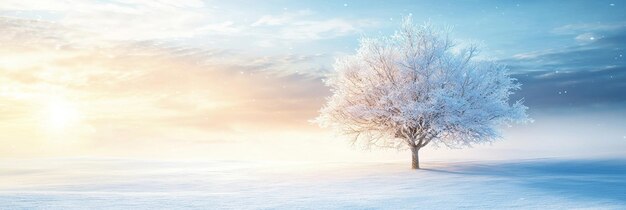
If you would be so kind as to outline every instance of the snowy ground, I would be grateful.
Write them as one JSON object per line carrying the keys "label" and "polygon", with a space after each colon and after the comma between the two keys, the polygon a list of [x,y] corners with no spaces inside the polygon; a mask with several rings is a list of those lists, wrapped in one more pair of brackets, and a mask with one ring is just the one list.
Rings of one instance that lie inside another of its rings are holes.
{"label": "snowy ground", "polygon": [[118,159],[58,159],[12,160],[0,160],[0,209],[219,209],[365,209],[370,208],[393,209],[413,209],[417,208],[436,209],[500,209],[504,208],[537,209],[626,209],[626,160],[571,160],[539,159],[515,161],[423,163],[423,167],[428,169],[415,171],[408,169],[409,163],[293,163],[225,161],[215,162],[149,161]]}

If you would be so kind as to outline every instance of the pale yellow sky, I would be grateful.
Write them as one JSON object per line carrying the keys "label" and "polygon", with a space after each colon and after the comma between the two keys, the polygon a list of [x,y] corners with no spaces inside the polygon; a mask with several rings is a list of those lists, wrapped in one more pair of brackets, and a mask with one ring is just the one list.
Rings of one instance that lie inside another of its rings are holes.
{"label": "pale yellow sky", "polygon": [[[119,139],[124,142],[147,141],[161,142],[171,140],[198,142],[220,142],[240,139],[238,133],[252,134],[315,129],[308,121],[316,115],[316,111],[326,93],[319,78],[306,75],[282,75],[269,72],[241,70],[238,66],[220,61],[210,62],[211,56],[186,56],[178,54],[180,50],[186,50],[198,54],[206,53],[198,49],[178,49],[156,46],[150,43],[137,43],[129,44],[104,42],[104,46],[74,47],[69,40],[62,40],[52,44],[38,42],[39,31],[28,31],[26,36],[15,35],[1,48],[0,73],[0,97],[3,141],[18,142],[16,153],[50,141],[102,143]],[[247,65],[263,61],[258,58]]]}
{"label": "pale yellow sky", "polygon": [[[167,44],[156,41],[119,40],[102,32],[93,37],[92,25],[81,27],[70,21],[66,23],[5,17],[1,17],[0,56],[0,124],[2,151],[1,156],[96,155],[157,155],[171,150],[180,153],[200,145],[218,145],[228,143],[256,144],[248,138],[262,136],[269,139],[288,133],[314,133],[320,131],[307,120],[313,119],[327,92],[318,76],[303,74],[283,74],[280,69],[298,69],[316,56],[254,56],[243,53]],[[199,157],[204,153],[214,157],[210,151],[195,151]],[[89,16],[93,21],[101,17]],[[120,29],[123,35],[129,29]]]}

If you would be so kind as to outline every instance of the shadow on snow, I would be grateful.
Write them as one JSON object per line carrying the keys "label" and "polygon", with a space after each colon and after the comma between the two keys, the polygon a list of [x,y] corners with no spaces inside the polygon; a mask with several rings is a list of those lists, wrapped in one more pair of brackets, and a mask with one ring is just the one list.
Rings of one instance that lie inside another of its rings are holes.
{"label": "shadow on snow", "polygon": [[485,164],[474,164],[470,163],[459,166],[454,166],[443,169],[423,169],[430,172],[464,175],[471,175],[489,177],[493,178],[497,181],[510,181],[516,184],[559,194],[566,197],[577,199],[591,198],[596,199],[611,199],[626,203],[626,159],[586,160],[565,160],[535,159],[521,162],[512,162]]}

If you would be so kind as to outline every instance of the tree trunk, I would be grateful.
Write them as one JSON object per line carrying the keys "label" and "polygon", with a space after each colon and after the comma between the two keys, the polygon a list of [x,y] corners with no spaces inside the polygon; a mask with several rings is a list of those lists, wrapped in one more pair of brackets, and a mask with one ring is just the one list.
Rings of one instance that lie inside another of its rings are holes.
{"label": "tree trunk", "polygon": [[420,168],[419,163],[419,158],[418,153],[420,148],[416,147],[418,146],[413,146],[412,148],[411,146],[412,156],[412,169],[418,169]]}

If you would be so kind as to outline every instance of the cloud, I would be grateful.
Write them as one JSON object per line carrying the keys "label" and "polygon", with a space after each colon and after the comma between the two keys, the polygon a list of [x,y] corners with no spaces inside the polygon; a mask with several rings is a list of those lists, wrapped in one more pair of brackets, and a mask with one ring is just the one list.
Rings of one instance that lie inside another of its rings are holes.
{"label": "cloud", "polygon": [[559,35],[566,36],[570,36],[575,35],[574,39],[581,44],[588,44],[603,39],[608,42],[607,38],[616,37],[622,36],[624,31],[626,31],[626,22],[613,22],[611,23],[594,23],[574,24],[570,24],[558,27],[552,30],[552,33]]}
{"label": "cloud", "polygon": [[293,21],[297,19],[306,17],[314,14],[314,12],[310,10],[298,10],[300,11],[292,12],[286,12],[280,15],[264,15],[251,25],[252,26],[271,26],[286,25]]}
{"label": "cloud", "polygon": [[565,25],[552,29],[552,33],[563,35],[572,35],[584,33],[589,32],[610,31],[614,31],[621,30],[626,28],[626,22],[614,22],[612,23],[591,23],[571,24]]}
{"label": "cloud", "polygon": [[322,17],[313,11],[308,9],[278,14],[266,14],[256,18],[254,13],[247,15],[233,17],[231,13],[202,1],[125,1],[81,1],[77,2],[63,1],[43,1],[35,3],[31,2],[9,0],[0,3],[0,16],[53,23],[58,27],[71,28],[73,32],[82,34],[77,38],[88,44],[104,40],[117,41],[151,41],[158,40],[166,42],[174,42],[217,47],[243,49],[253,46],[263,48],[266,55],[268,49],[280,49],[303,43],[337,38],[355,34],[369,28],[376,27],[378,22],[368,19],[354,19]]}
{"label": "cloud", "polygon": [[232,21],[220,21],[210,15],[212,13],[211,8],[206,8],[202,1],[189,0],[172,2],[168,1],[71,1],[42,1],[34,2],[9,0],[0,4],[0,11],[3,11],[3,16],[27,19],[33,19],[32,14],[38,14],[34,19],[45,20],[88,34],[95,39],[116,40],[142,40],[163,39],[182,38],[205,34],[230,34],[239,30]]}
{"label": "cloud", "polygon": [[532,108],[558,108],[567,109],[568,107],[591,106],[601,106],[605,107],[619,105],[626,103],[626,96],[622,93],[626,86],[623,82],[626,78],[626,67],[621,67],[611,67],[604,69],[584,70],[580,70],[565,72],[546,72],[540,71],[514,75],[523,85],[522,90],[517,93],[516,97],[524,97],[528,105]]}
{"label": "cloud", "polygon": [[598,35],[597,35],[593,33],[584,33],[575,37],[576,41],[583,43],[588,43],[596,41],[598,39]]}
{"label": "cloud", "polygon": [[[571,33],[574,38],[579,41],[577,45],[573,45],[560,48],[518,54],[509,59],[499,61],[508,65],[523,85],[522,89],[516,97],[524,97],[531,107],[596,106],[603,106],[618,105],[626,103],[626,96],[622,93],[626,86],[623,81],[626,81],[626,59],[623,51],[626,47],[626,29],[619,27],[580,25],[576,27],[570,26],[565,28],[585,29],[585,31],[593,29],[597,30],[578,35]],[[604,35],[595,35],[600,33]]]}
{"label": "cloud", "polygon": [[[268,33],[271,31],[279,36],[279,39],[290,40],[312,40],[329,39],[349,35],[360,32],[364,29],[374,27],[378,25],[378,22],[366,19],[358,19],[354,20],[338,18],[322,19],[313,19],[315,12],[308,10],[302,10],[295,12],[286,12],[280,15],[265,15],[261,17],[255,22],[250,25],[256,29]],[[277,29],[279,33],[275,33]]]}

